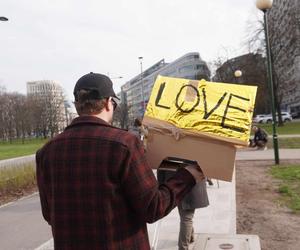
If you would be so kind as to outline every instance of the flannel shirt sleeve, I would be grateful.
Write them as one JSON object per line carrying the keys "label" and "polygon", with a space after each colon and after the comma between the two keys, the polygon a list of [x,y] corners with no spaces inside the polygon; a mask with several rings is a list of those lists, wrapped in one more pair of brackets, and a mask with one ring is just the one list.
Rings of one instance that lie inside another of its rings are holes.
{"label": "flannel shirt sleeve", "polygon": [[137,139],[132,143],[130,144],[125,163],[125,170],[122,182],[122,187],[125,193],[127,200],[139,218],[145,222],[152,223],[168,214],[181,200],[187,192],[189,192],[196,183],[192,175],[187,170],[183,169],[179,170],[175,175],[162,185],[159,185],[154,175],[153,171],[147,163],[145,156],[143,147],[140,141]]}
{"label": "flannel shirt sleeve", "polygon": [[44,218],[48,223],[50,226],[50,215],[49,208],[47,200],[46,189],[46,183],[44,171],[42,164],[42,160],[41,151],[40,149],[36,154],[36,173],[37,183],[39,191],[40,200],[42,212],[42,214]]}

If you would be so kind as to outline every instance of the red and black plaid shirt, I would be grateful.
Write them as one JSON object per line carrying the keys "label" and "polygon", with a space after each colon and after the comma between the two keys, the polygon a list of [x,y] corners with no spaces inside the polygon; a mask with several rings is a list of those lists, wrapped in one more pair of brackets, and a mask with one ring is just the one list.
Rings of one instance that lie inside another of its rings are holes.
{"label": "red and black plaid shirt", "polygon": [[149,244],[146,223],[154,222],[169,213],[189,190],[194,186],[195,180],[189,172],[183,169],[178,171],[177,175],[166,183],[159,186],[151,169],[146,162],[142,145],[136,136],[112,126],[100,119],[92,116],[82,116],[73,120],[72,124],[66,128],[64,132],[53,139],[37,152],[36,158],[37,166],[37,178],[40,195],[43,216],[52,227],[55,249],[80,249],[89,250],[96,249],[119,250],[130,249],[150,249]]}

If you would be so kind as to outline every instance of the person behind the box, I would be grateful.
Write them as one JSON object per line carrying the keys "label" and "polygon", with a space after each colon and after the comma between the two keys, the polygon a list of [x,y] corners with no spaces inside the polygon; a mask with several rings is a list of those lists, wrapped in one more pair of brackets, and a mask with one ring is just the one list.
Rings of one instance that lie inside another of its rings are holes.
{"label": "person behind the box", "polygon": [[37,173],[37,178],[43,217],[51,225],[55,249],[150,249],[148,238],[146,223],[151,223],[168,214],[182,199],[198,181],[204,178],[201,169],[195,165],[190,165],[180,170],[167,182],[159,186],[153,173],[146,160],[143,147],[139,139],[129,132],[116,128],[111,125],[114,110],[117,105],[115,101],[116,96],[113,90],[111,80],[105,75],[94,73],[89,73],[78,80],[74,88],[75,106],[79,115],[62,133],[51,140],[36,153]]}
{"label": "person behind the box", "polygon": [[266,131],[259,127],[253,125],[252,130],[254,133],[254,138],[250,140],[250,145],[248,146],[253,147],[259,149],[267,149],[268,135]]}
{"label": "person behind the box", "polygon": [[148,134],[148,133],[147,129],[143,126],[142,121],[142,119],[140,118],[135,118],[133,126],[133,129],[130,131],[134,134],[140,139],[143,141],[145,140]]}
{"label": "person behind the box", "polygon": [[[191,191],[187,193],[183,199],[178,205],[178,210],[180,217],[180,225],[178,241],[178,250],[188,250],[190,243],[194,242],[194,237],[193,220],[195,209],[199,208],[208,207],[209,203],[206,187],[206,182],[207,181],[203,180],[198,182],[191,190]],[[197,164],[197,162],[183,160],[181,164],[176,164],[172,163],[172,159],[173,158],[169,158],[171,161],[163,161],[157,172],[157,176],[159,183],[163,183],[173,176],[175,172],[171,170],[167,170],[169,165],[176,165],[180,168],[186,164]]]}

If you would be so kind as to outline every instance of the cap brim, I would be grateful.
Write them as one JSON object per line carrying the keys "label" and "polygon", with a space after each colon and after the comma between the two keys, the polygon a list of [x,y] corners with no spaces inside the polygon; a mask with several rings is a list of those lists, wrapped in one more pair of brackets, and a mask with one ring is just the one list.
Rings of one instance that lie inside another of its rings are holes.
{"label": "cap brim", "polygon": [[119,98],[115,95],[113,95],[113,97],[119,100],[121,99]]}

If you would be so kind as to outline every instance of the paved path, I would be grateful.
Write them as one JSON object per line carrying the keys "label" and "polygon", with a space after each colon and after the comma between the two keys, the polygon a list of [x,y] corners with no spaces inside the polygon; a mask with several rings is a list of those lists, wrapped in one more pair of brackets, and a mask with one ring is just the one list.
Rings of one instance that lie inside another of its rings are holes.
{"label": "paved path", "polygon": [[[296,134],[284,135],[279,135],[278,133],[278,137],[281,138],[300,138],[300,134]],[[272,138],[273,138],[273,135],[271,134],[268,135]]]}
{"label": "paved path", "polygon": [[[239,150],[236,155],[236,160],[273,160],[274,158],[274,151],[273,149],[263,150],[243,149]],[[279,159],[283,160],[300,159],[300,149],[279,149]]]}
{"label": "paved path", "polygon": [[17,201],[0,207],[0,250],[30,250],[34,249],[52,237],[51,234],[50,228],[45,222],[42,217],[41,212],[38,193],[32,195],[24,198]]}
{"label": "paved path", "polygon": [[5,160],[1,160],[0,163],[0,168],[6,167],[19,166],[23,165],[27,163],[35,163],[35,154],[30,155],[21,157],[19,157]]}

